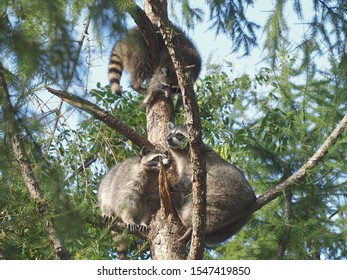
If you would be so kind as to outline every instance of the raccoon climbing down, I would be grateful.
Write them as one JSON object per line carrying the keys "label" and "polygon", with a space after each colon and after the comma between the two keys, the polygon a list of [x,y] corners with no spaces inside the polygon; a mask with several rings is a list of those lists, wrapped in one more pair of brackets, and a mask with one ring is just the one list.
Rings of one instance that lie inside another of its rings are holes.
{"label": "raccoon climbing down", "polygon": [[[204,145],[207,175],[206,180],[206,235],[205,237],[207,245],[213,245],[224,241],[239,231],[248,221],[250,217],[244,215],[249,207],[255,202],[256,198],[253,190],[250,186],[242,173],[238,168],[224,160],[208,145]],[[191,199],[192,179],[193,170],[191,160],[189,154],[188,135],[187,128],[168,123],[169,132],[167,138],[167,144],[175,162],[178,175],[177,181],[173,188],[188,194],[182,199],[182,203],[177,206],[177,210],[184,225],[189,229],[192,227],[192,219],[199,217],[192,217],[192,203]]]}
{"label": "raccoon climbing down", "polygon": [[[153,29],[156,31],[159,47],[158,57],[159,63],[158,67],[154,67],[151,57],[151,53],[145,41],[141,30],[137,27],[130,30],[126,37],[115,44],[111,53],[109,65],[108,74],[111,90],[116,94],[121,95],[121,89],[120,82],[123,70],[125,70],[129,73],[132,86],[134,90],[146,95],[143,105],[148,105],[157,92],[166,92],[170,89],[174,88],[178,88],[178,83],[174,67],[169,54],[157,26],[153,25]],[[173,39],[178,41],[180,47],[177,51],[176,55],[182,58],[189,72],[189,77],[192,83],[198,78],[201,68],[201,59],[199,54],[194,45],[178,27],[172,26],[173,31],[176,35]]]}
{"label": "raccoon climbing down", "polygon": [[158,179],[160,163],[161,158],[165,169],[171,165],[166,155],[154,150],[144,147],[139,157],[131,158],[120,163],[111,168],[101,181],[98,192],[98,203],[104,217],[109,218],[116,218],[127,224],[129,232],[133,232],[140,230],[145,231],[150,221],[151,215],[155,213],[160,207],[160,203],[158,185]]}
{"label": "raccoon climbing down", "polygon": [[150,78],[153,73],[150,61],[150,55],[141,31],[137,28],[133,28],[128,34],[127,37],[115,44],[111,53],[108,69],[108,76],[111,89],[116,95],[121,95],[121,89],[120,82],[123,70],[124,69],[130,74],[131,86],[137,91],[141,93],[145,93],[145,89],[141,87],[143,83]]}

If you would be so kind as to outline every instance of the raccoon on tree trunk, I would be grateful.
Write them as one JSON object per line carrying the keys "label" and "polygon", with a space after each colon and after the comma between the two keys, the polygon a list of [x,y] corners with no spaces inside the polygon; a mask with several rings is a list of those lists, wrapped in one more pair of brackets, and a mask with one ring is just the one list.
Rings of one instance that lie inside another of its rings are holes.
{"label": "raccoon on tree trunk", "polygon": [[98,201],[102,214],[106,218],[117,218],[127,224],[129,232],[134,232],[138,230],[145,230],[150,221],[151,215],[155,213],[160,207],[160,202],[158,184],[158,178],[161,158],[165,169],[171,165],[166,155],[155,150],[144,147],[139,157],[131,158],[119,163],[110,169],[108,173],[103,178],[100,184],[98,192]]}
{"label": "raccoon on tree trunk", "polygon": [[[255,202],[256,198],[253,190],[240,170],[236,167],[223,159],[208,145],[204,145],[205,149],[206,169],[207,173],[206,184],[206,232],[205,239],[207,245],[213,245],[224,241],[239,231],[248,221],[250,217],[245,215],[246,209]],[[192,219],[200,218],[198,217],[192,217],[192,203],[191,199],[192,177],[193,171],[189,151],[188,135],[186,127],[176,126],[172,123],[168,123],[169,132],[167,138],[167,144],[169,148],[176,165],[178,176],[177,181],[173,188],[189,195],[183,196],[182,203],[176,207],[180,217],[184,225],[191,230]]]}
{"label": "raccoon on tree trunk", "polygon": [[[131,158],[119,163],[110,169],[108,173],[103,178],[100,184],[97,195],[99,206],[102,212],[102,215],[107,221],[115,219],[127,224],[127,228],[129,232],[146,231],[152,215],[159,209],[160,203],[158,183],[158,179],[161,159],[165,168],[169,168],[171,163],[166,154],[144,147],[139,157]],[[118,232],[112,231],[112,235],[115,242],[120,259],[126,259],[128,248],[128,237]]]}
{"label": "raccoon on tree trunk", "polygon": [[[162,37],[156,25],[153,25],[153,30],[155,30],[158,41],[159,49],[158,55],[159,59],[159,65],[154,68],[150,53],[151,53],[144,39],[142,31],[137,27],[130,30],[126,37],[115,44],[111,53],[109,64],[108,75],[111,89],[116,95],[121,95],[120,79],[124,68],[130,74],[131,86],[137,91],[146,95],[142,105],[148,105],[154,96],[156,92],[167,92],[168,89],[178,88],[178,83],[177,78],[173,64]],[[178,27],[172,25],[172,32],[176,33],[173,40],[178,41],[179,47],[176,55],[180,57],[185,62],[185,66],[189,71],[189,77],[193,83],[198,78],[201,68],[201,58],[193,43],[188,38]],[[147,83],[147,89],[143,86]]]}

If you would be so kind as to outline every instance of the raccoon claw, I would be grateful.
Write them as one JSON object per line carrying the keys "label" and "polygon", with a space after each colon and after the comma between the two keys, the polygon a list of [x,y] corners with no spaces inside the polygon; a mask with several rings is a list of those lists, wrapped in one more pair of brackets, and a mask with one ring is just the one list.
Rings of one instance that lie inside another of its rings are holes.
{"label": "raccoon claw", "polygon": [[102,216],[104,222],[107,223],[111,223],[113,219],[113,217],[112,216],[104,215],[103,214],[103,218]]}
{"label": "raccoon claw", "polygon": [[148,229],[149,228],[145,225],[129,224],[127,224],[127,229],[130,233],[134,233],[139,232],[146,233]]}
{"label": "raccoon claw", "polygon": [[127,230],[131,233],[137,232],[137,225],[135,224],[127,224]]}
{"label": "raccoon claw", "polygon": [[139,231],[145,233],[148,231],[148,227],[145,225],[139,225],[138,228]]}

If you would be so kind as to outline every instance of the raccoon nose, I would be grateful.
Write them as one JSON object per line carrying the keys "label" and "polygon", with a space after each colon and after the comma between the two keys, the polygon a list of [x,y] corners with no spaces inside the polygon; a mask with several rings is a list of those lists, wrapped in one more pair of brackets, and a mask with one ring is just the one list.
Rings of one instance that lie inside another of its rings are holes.
{"label": "raccoon nose", "polygon": [[164,159],[163,162],[164,166],[167,168],[171,166],[172,160],[168,159]]}

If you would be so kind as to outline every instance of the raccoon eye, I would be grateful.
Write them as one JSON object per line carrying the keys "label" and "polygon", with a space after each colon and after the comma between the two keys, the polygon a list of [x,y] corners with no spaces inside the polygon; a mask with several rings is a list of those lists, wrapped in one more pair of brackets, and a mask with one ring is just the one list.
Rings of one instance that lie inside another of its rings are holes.
{"label": "raccoon eye", "polygon": [[151,161],[158,162],[160,161],[160,156],[156,156],[156,157],[151,160]]}
{"label": "raccoon eye", "polygon": [[185,137],[183,134],[179,133],[177,133],[176,138],[180,141],[186,138]]}

